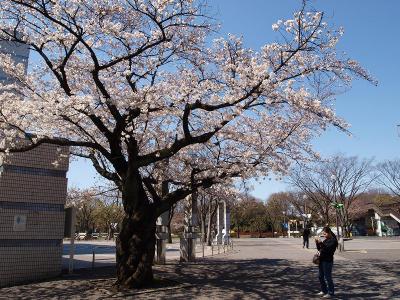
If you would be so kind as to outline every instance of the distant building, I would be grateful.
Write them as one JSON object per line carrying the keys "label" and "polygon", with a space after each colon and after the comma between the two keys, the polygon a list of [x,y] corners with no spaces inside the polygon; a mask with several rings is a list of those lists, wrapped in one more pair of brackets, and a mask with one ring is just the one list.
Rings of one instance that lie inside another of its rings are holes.
{"label": "distant building", "polygon": [[400,199],[394,199],[378,205],[372,201],[359,198],[355,204],[353,205],[359,208],[353,222],[353,226],[352,235],[366,235],[389,236],[400,236]]}

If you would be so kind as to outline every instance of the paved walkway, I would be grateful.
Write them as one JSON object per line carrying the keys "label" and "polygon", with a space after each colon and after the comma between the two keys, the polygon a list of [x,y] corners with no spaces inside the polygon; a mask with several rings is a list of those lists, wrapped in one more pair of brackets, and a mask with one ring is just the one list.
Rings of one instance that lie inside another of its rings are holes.
{"label": "paved walkway", "polygon": [[[112,290],[113,268],[103,268],[96,270],[96,274],[91,273],[69,276],[53,281],[9,288],[0,289],[0,297],[7,295],[5,299],[319,299],[315,295],[319,290],[317,269],[310,261],[316,249],[302,249],[299,239],[279,239],[242,239],[235,241],[236,246],[233,252],[218,255],[200,260],[196,263],[188,264],[173,263],[163,266],[155,266],[155,274],[162,286],[156,289],[152,288],[138,291],[117,292]],[[347,252],[336,254],[334,271],[337,299],[400,299],[400,239],[381,240],[354,240],[346,243]]]}

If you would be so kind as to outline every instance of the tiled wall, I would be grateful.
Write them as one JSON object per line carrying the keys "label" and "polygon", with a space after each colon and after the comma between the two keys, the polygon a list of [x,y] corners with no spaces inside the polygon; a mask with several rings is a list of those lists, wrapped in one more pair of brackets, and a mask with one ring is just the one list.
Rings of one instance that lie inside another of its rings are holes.
{"label": "tiled wall", "polygon": [[12,153],[8,155],[3,158],[3,164],[8,164],[16,166],[24,166],[34,168],[39,168],[53,170],[68,170],[69,155],[68,148],[48,144],[44,144],[34,149],[29,151],[29,155],[23,152],[17,153]]}
{"label": "tiled wall", "polygon": [[[67,179],[58,177],[49,176],[33,175],[19,174],[17,173],[4,171],[0,175],[0,201],[26,202],[33,203],[49,203],[62,204],[65,202],[65,198],[67,187]],[[21,189],[21,184],[24,187]]]}
{"label": "tiled wall", "polygon": [[[7,155],[0,162],[0,287],[57,276],[61,271],[62,247],[62,241],[64,230],[64,209],[67,187],[66,172],[68,168],[68,148],[46,144],[28,152]],[[16,218],[23,218],[23,226],[16,226]]]}
{"label": "tiled wall", "polygon": [[62,250],[60,246],[52,247],[47,245],[43,247],[37,246],[33,246],[0,247],[0,255],[1,259],[0,266],[1,269],[0,274],[0,280],[1,284],[0,287],[18,284],[43,279],[54,277],[60,274],[62,254]]}

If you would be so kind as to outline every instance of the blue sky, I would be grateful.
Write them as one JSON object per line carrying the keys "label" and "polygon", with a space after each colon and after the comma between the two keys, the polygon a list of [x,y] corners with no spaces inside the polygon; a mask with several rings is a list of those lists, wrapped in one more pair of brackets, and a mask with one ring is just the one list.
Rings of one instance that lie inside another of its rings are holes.
{"label": "blue sky", "polygon": [[[367,82],[355,81],[351,90],[344,94],[337,97],[336,108],[337,114],[345,118],[351,125],[352,138],[334,129],[329,130],[322,136],[314,140],[314,148],[325,156],[340,152],[349,155],[355,155],[365,158],[375,157],[376,161],[400,157],[400,139],[395,125],[400,124],[400,103],[399,99],[400,77],[400,61],[399,52],[400,46],[399,35],[400,27],[399,23],[400,1],[394,0],[381,1],[377,0],[337,0],[333,1],[323,0],[309,1],[313,8],[324,11],[328,18],[328,22],[345,28],[345,34],[338,46],[339,50],[344,50],[351,57],[361,62],[364,67],[370,71],[379,82],[377,87]],[[290,18],[293,11],[300,7],[301,1],[291,0],[281,0],[277,1],[267,0],[214,0],[208,2],[212,6],[211,11],[221,24],[221,35],[231,33],[239,36],[243,35],[246,46],[257,49],[266,43],[272,42],[277,34],[271,30],[271,25],[279,19]],[[70,170],[68,174],[70,186],[88,186],[96,183],[94,171],[90,165],[80,161],[71,163]],[[255,185],[253,195],[264,200],[272,193],[287,189],[286,184],[271,179]]]}

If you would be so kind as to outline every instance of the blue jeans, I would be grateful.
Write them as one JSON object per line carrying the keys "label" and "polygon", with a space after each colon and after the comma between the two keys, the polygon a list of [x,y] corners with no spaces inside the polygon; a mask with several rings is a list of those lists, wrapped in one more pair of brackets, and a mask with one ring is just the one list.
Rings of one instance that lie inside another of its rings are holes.
{"label": "blue jeans", "polygon": [[331,262],[321,261],[319,265],[319,279],[321,287],[321,291],[326,294],[327,293],[331,294],[329,295],[334,295],[334,286],[332,278],[332,274],[333,262]]}

